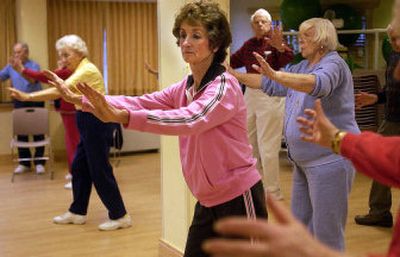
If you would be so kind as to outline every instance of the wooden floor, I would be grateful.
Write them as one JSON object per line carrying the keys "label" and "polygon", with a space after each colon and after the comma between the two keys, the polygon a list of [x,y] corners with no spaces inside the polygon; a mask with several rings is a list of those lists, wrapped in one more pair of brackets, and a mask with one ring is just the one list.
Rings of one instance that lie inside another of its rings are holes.
{"label": "wooden floor", "polygon": [[[88,214],[88,222],[84,225],[56,225],[51,222],[52,217],[65,212],[71,200],[71,191],[63,189],[65,171],[66,163],[57,163],[57,172],[54,180],[50,181],[46,175],[37,177],[33,172],[16,176],[14,184],[10,182],[11,172],[15,166],[9,163],[0,163],[0,257],[37,257],[98,256],[107,257],[111,256],[158,257],[158,240],[161,234],[160,199],[160,158],[158,153],[148,153],[123,157],[119,166],[115,171],[126,206],[133,219],[133,228],[110,232],[99,232],[96,226],[107,218],[106,212],[95,191],[93,191]],[[350,201],[346,240],[348,252],[356,255],[367,252],[382,252],[386,250],[391,236],[391,230],[360,226],[356,225],[353,220],[354,215],[366,212],[370,181],[363,176],[358,174],[355,181]],[[282,155],[281,162],[282,170],[281,174],[285,203],[289,206],[291,185],[291,176],[290,165]],[[399,193],[396,189],[394,193],[394,207],[399,206]]]}

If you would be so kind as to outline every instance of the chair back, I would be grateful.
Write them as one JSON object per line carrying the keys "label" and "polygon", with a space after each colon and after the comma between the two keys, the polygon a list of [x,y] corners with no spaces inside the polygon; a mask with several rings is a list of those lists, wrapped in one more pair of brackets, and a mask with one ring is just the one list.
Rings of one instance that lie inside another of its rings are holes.
{"label": "chair back", "polygon": [[13,135],[37,135],[44,134],[49,135],[49,116],[48,118],[49,113],[48,109],[39,107],[29,107],[23,108],[14,109],[12,113],[13,125]]}

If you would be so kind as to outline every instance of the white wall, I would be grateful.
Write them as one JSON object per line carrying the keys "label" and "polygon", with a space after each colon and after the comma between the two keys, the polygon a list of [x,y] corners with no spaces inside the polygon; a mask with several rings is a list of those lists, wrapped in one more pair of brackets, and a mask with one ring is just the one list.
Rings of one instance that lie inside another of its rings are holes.
{"label": "white wall", "polygon": [[[162,232],[161,241],[179,252],[183,252],[186,241],[187,231],[191,221],[192,217],[194,201],[183,179],[179,157],[178,141],[176,137],[161,136],[161,174],[162,216]],[[160,88],[164,88],[182,79],[188,72],[187,66],[183,61],[179,49],[176,44],[176,40],[171,33],[174,21],[175,14],[179,9],[188,0],[160,0],[158,3],[159,59],[159,68],[160,74],[159,78]],[[221,7],[229,13],[229,0],[219,0]]]}
{"label": "white wall", "polygon": [[[163,242],[181,252],[183,251],[186,240],[187,228],[189,223],[188,214],[188,200],[189,194],[182,176],[181,166],[179,158],[178,142],[177,137],[161,136],[161,172],[162,218],[162,234],[161,239]],[[175,82],[179,81],[184,77],[187,72],[187,68],[181,57],[179,49],[176,44],[176,40],[171,33],[174,20],[174,15],[179,8],[184,2],[183,0],[160,0],[158,3],[158,29],[159,33],[158,37],[159,47],[159,81],[161,89],[167,87]]]}

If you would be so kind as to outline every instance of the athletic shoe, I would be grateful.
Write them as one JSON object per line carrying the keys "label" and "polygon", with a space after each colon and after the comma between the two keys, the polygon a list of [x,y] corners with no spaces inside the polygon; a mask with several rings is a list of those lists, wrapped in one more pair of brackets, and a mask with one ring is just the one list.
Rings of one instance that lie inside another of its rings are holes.
{"label": "athletic shoe", "polygon": [[72,182],[71,181],[67,183],[64,185],[64,188],[69,190],[72,189]]}
{"label": "athletic shoe", "polygon": [[19,164],[14,171],[15,174],[18,174],[26,172],[30,170],[30,167],[23,165]]}
{"label": "athletic shoe", "polygon": [[85,215],[80,215],[72,213],[68,211],[68,212],[65,213],[59,216],[57,216],[53,218],[53,222],[57,224],[76,224],[78,225],[83,224],[86,222],[87,216]]}
{"label": "athletic shoe", "polygon": [[41,174],[45,173],[45,167],[43,165],[39,164],[37,165],[36,166],[36,172],[37,174]]}
{"label": "athletic shoe", "polygon": [[123,228],[127,228],[131,226],[132,224],[131,218],[129,214],[126,214],[126,215],[119,219],[115,220],[111,220],[111,219],[103,223],[98,226],[98,229],[102,231],[111,231]]}

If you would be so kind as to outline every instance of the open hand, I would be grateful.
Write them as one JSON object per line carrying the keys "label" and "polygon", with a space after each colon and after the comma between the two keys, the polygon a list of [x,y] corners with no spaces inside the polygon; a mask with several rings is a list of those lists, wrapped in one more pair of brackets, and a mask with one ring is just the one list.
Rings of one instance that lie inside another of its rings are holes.
{"label": "open hand", "polygon": [[82,96],[73,92],[65,83],[65,82],[54,73],[48,70],[44,71],[45,74],[49,80],[49,84],[52,85],[57,88],[61,95],[64,100],[68,102],[72,103],[76,105],[81,105],[82,101]]}
{"label": "open hand", "polygon": [[262,74],[271,79],[274,80],[276,79],[276,71],[273,69],[271,67],[265,59],[259,54],[255,52],[253,52],[253,54],[257,60],[260,66],[253,64],[252,67],[254,69],[261,74]]}
{"label": "open hand", "polygon": [[[314,256],[336,256],[334,255],[326,255],[326,252],[333,252],[312,237],[305,227],[297,220],[283,204],[273,200],[269,195],[267,198],[267,205],[276,219],[276,223],[271,223],[266,220],[260,219],[254,220],[238,217],[225,218],[217,222],[214,227],[217,233],[227,236],[234,236],[236,239],[215,239],[207,240],[203,245],[203,249],[214,256],[247,257],[294,257],[303,256],[307,257]],[[250,241],[251,237],[255,241]],[[244,239],[237,239],[238,238],[246,238]]]}
{"label": "open hand", "polygon": [[331,143],[339,129],[333,125],[330,121],[326,116],[322,108],[320,99],[316,100],[314,109],[307,109],[303,112],[308,116],[308,118],[302,117],[297,117],[297,122],[301,125],[300,130],[303,134],[301,137],[301,139],[307,142],[315,143],[325,147],[330,148],[331,147]]}
{"label": "open hand", "polygon": [[378,98],[376,94],[371,94],[363,92],[360,92],[355,94],[355,108],[358,110],[366,106],[374,104],[378,101]]}
{"label": "open hand", "polygon": [[89,101],[89,103],[85,103],[85,109],[93,113],[99,119],[104,122],[114,122],[126,124],[129,122],[129,114],[126,110],[122,110],[118,109],[111,105],[106,101],[105,96],[91,87],[84,83],[78,83],[77,87],[79,91],[81,91],[86,97]]}
{"label": "open hand", "polygon": [[21,91],[14,88],[8,87],[7,90],[9,91],[12,98],[17,100],[20,101],[28,101],[30,97],[29,94],[26,93]]}
{"label": "open hand", "polygon": [[280,26],[278,26],[276,27],[271,29],[271,37],[265,39],[271,46],[275,48],[279,51],[282,52],[285,50],[284,47],[283,34],[281,29]]}

